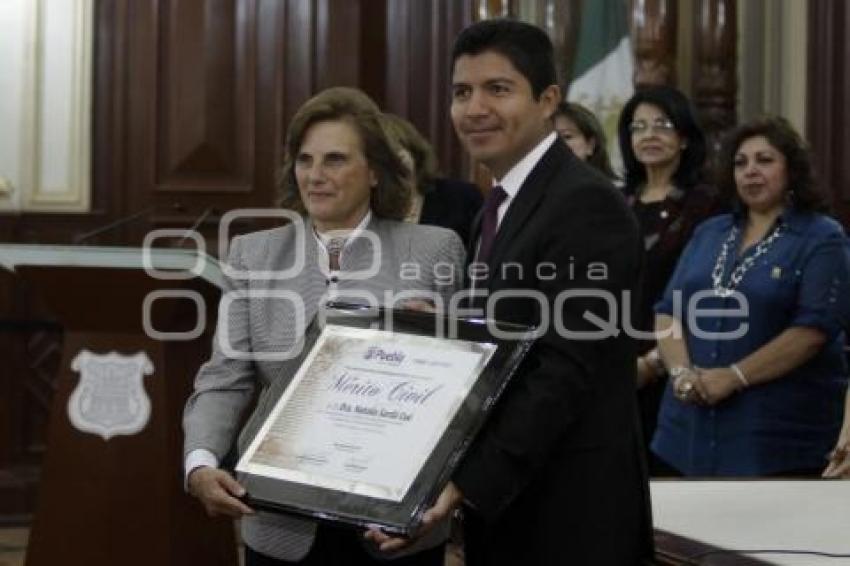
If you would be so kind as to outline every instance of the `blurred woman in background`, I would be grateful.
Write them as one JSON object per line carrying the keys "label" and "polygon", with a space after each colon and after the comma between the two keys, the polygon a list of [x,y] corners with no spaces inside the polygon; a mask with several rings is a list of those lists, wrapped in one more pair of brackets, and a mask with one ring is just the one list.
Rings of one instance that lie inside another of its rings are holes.
{"label": "blurred woman in background", "polygon": [[553,119],[555,129],[561,139],[573,152],[576,156],[585,161],[599,170],[613,181],[616,177],[611,165],[607,150],[607,142],[604,130],[596,117],[591,111],[580,104],[563,101],[557,106]]}
{"label": "blurred woman in background", "polygon": [[397,115],[384,113],[384,123],[388,133],[400,148],[400,157],[411,172],[414,188],[412,205],[406,220],[416,223],[439,226],[451,229],[460,236],[465,245],[468,244],[472,222],[483,203],[483,196],[476,185],[464,181],[448,179],[439,176],[437,159],[432,146],[421,134],[412,123]]}

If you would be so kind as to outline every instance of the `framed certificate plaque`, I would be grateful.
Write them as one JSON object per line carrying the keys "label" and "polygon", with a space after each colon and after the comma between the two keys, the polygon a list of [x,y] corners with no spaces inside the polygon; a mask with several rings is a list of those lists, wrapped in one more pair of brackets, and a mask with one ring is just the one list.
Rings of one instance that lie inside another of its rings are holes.
{"label": "framed certificate plaque", "polygon": [[256,507],[364,527],[378,527],[389,533],[408,535],[419,525],[421,513],[433,503],[531,345],[532,328],[481,320],[460,320],[430,313],[332,304],[327,305],[323,322],[314,321],[307,330],[304,349],[293,365],[295,374],[249,442],[236,467],[237,477],[248,492],[247,503]]}

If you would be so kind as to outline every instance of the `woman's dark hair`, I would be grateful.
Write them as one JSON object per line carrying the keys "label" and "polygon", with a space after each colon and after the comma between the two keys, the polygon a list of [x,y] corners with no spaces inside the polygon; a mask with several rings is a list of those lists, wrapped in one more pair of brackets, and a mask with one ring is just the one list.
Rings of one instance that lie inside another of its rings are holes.
{"label": "woman's dark hair", "polygon": [[623,108],[618,124],[618,138],[624,166],[625,188],[627,192],[633,193],[646,181],[647,175],[645,167],[636,158],[632,144],[632,135],[630,128],[636,108],[643,103],[656,106],[667,115],[678,133],[686,142],[678,167],[673,176],[673,181],[678,188],[687,189],[699,183],[702,179],[706,158],[706,142],[704,134],[697,122],[690,103],[686,96],[678,90],[669,86],[654,86],[637,91]]}
{"label": "woman's dark hair", "polygon": [[734,169],[735,156],[744,142],[752,138],[762,136],[786,158],[787,186],[790,195],[789,202],[793,208],[803,211],[827,212],[829,208],[823,196],[817,189],[810,152],[808,146],[794,128],[785,118],[778,116],[763,116],[751,120],[740,125],[728,134],[722,145],[717,168],[717,184],[724,195],[733,206],[735,210],[742,211],[746,208],[739,196],[735,182]]}
{"label": "woman's dark hair", "polygon": [[294,170],[295,162],[305,136],[310,127],[319,122],[344,121],[352,125],[361,139],[366,160],[378,179],[376,187],[371,191],[370,204],[373,214],[379,217],[402,220],[410,208],[412,193],[407,171],[397,153],[398,149],[384,129],[380,110],[373,100],[360,90],[348,87],[335,87],[324,90],[303,104],[291,121],[286,137],[284,164],[281,172],[279,186],[282,206],[306,215],[306,210],[300,196]]}
{"label": "woman's dark hair", "polygon": [[612,169],[607,151],[607,142],[604,130],[596,116],[588,109],[580,104],[563,101],[558,104],[552,120],[560,116],[567,118],[576,126],[585,138],[594,141],[594,149],[586,161],[611,179],[615,179],[616,175]]}
{"label": "woman's dark hair", "polygon": [[489,19],[472,24],[461,31],[455,41],[451,57],[452,71],[458,58],[464,55],[478,55],[486,51],[493,51],[506,57],[520,74],[530,82],[534,98],[538,99],[546,88],[557,83],[552,42],[546,32],[532,24],[506,19]]}
{"label": "woman's dark hair", "polygon": [[385,113],[383,115],[385,129],[395,143],[409,153],[413,161],[414,168],[413,177],[417,190],[423,191],[438,174],[438,164],[435,152],[431,145],[411,122],[395,114]]}

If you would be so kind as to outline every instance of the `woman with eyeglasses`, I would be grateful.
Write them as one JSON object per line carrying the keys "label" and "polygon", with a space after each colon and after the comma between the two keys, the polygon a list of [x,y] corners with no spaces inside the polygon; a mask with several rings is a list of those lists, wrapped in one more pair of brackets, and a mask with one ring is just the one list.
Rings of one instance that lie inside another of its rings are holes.
{"label": "woman with eyeglasses", "polygon": [[[702,182],[706,153],[705,137],[697,122],[688,99],[677,89],[667,86],[655,86],[638,91],[625,105],[618,124],[619,143],[624,165],[624,190],[641,227],[646,255],[646,264],[642,295],[636,306],[636,320],[632,322],[635,329],[651,332],[654,324],[653,306],[660,298],[682,251],[697,224],[722,210],[720,195],[714,188]],[[637,384],[642,423],[647,447],[655,428],[660,402],[667,379],[666,370],[659,356],[654,340],[641,340],[637,365]],[[651,475],[663,475],[673,472],[648,452]]]}
{"label": "woman with eyeglasses", "polygon": [[847,450],[847,436],[839,436],[848,378],[842,346],[850,308],[850,261],[844,229],[824,212],[824,201],[815,189],[808,147],[785,119],[772,116],[747,122],[732,133],[719,158],[719,188],[732,197],[733,211],[700,224],[683,253],[662,300],[656,306],[659,347],[674,379],[664,395],[652,451],[685,476],[777,476],[818,477],[824,469],[826,455],[832,450],[834,475]]}

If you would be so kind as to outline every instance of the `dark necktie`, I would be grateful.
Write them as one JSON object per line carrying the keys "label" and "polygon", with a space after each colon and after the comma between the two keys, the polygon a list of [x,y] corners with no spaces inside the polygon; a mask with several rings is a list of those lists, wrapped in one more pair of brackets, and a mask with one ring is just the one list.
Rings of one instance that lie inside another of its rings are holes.
{"label": "dark necktie", "polygon": [[499,186],[494,186],[489,192],[485,200],[482,213],[481,234],[480,244],[477,258],[477,262],[486,263],[489,261],[490,256],[498,228],[498,211],[499,207],[509,195]]}
{"label": "dark necktie", "polygon": [[329,269],[332,271],[337,271],[340,269],[340,265],[339,261],[342,250],[346,241],[344,238],[332,238],[327,242],[326,246],[328,254],[329,264]]}

